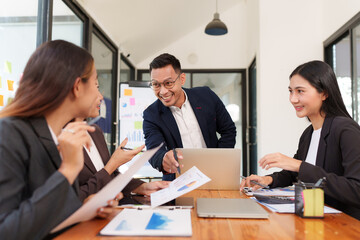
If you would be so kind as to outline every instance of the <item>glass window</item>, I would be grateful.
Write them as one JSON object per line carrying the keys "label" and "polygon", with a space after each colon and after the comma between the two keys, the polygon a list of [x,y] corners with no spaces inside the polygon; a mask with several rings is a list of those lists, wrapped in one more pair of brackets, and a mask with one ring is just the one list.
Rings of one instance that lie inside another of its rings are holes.
{"label": "glass window", "polygon": [[113,99],[112,95],[113,89],[113,85],[112,81],[113,77],[112,71],[113,65],[113,56],[114,54],[110,48],[105,45],[102,41],[97,35],[93,33],[92,36],[92,54],[94,58],[98,76],[99,86],[100,91],[104,98],[103,102],[101,106],[100,113],[101,118],[96,124],[100,126],[104,133],[105,139],[107,143],[109,150],[111,150],[112,132],[112,109]]}
{"label": "glass window", "polygon": [[127,61],[123,59],[123,56],[121,56],[120,63],[120,82],[128,82],[134,80],[135,76],[135,69],[131,65],[127,63]]}
{"label": "glass window", "polygon": [[242,139],[241,106],[241,73],[193,73],[192,77],[192,81],[193,87],[203,86],[207,86],[217,94],[224,104],[236,126],[237,134],[236,139],[236,143],[235,148],[242,148]]}
{"label": "glass window", "polygon": [[349,113],[352,114],[352,89],[351,70],[350,57],[351,59],[350,42],[350,38],[351,37],[347,36],[337,43],[333,45],[332,49],[333,53],[333,68],[336,75],[341,93],[346,107]]}
{"label": "glass window", "polygon": [[52,37],[53,40],[58,39],[66,40],[75,44],[82,47],[83,45],[83,21],[77,16],[73,12],[62,0],[53,0],[53,14]]}
{"label": "glass window", "polygon": [[0,110],[14,97],[18,84],[27,61],[36,48],[37,22],[38,0],[2,0],[0,11],[0,91]]}

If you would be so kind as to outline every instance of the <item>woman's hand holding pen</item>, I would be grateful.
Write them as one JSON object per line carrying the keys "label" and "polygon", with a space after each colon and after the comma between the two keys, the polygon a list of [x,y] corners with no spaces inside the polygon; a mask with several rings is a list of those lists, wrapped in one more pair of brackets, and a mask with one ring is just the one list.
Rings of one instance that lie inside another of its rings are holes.
{"label": "woman's hand holding pen", "polygon": [[95,128],[86,124],[85,122],[72,122],[67,125],[62,131],[58,138],[58,149],[62,157],[62,162],[60,166],[58,171],[62,173],[66,177],[70,184],[72,184],[83,167],[84,161],[83,150],[83,146],[90,147],[91,145],[91,140],[89,135],[87,132],[91,132],[95,131]]}
{"label": "woman's hand holding pen", "polygon": [[135,149],[131,150],[123,150],[122,148],[126,146],[128,140],[126,137],[115,151],[108,162],[105,166],[104,169],[111,175],[117,168],[126,163],[129,161],[140,152],[141,152],[145,145],[143,145]]}
{"label": "woman's hand holding pen", "polygon": [[[162,164],[163,168],[163,170],[169,173],[175,173],[177,172],[179,167],[181,167],[176,159],[175,160],[174,150],[170,150],[164,155]],[[178,150],[177,149],[176,154],[177,158],[179,159],[183,159],[182,152]]]}
{"label": "woman's hand holding pen", "polygon": [[263,158],[261,158],[258,165],[264,169],[268,170],[269,168],[276,167],[291,171],[298,172],[302,161],[289,157],[280,153],[273,153],[265,155]]}
{"label": "woman's hand holding pen", "polygon": [[270,185],[273,181],[272,177],[268,176],[261,176],[255,175],[251,175],[248,177],[244,178],[241,182],[240,186],[240,190],[241,192],[244,188],[245,187],[251,187],[254,191],[258,189],[263,188],[259,185],[252,182],[256,182],[266,186]]}

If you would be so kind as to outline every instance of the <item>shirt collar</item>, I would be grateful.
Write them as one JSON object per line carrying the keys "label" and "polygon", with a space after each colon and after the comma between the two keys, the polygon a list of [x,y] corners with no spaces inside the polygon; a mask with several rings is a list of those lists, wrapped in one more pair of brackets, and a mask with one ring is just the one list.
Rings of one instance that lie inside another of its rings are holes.
{"label": "shirt collar", "polygon": [[183,89],[183,91],[185,95],[185,101],[181,106],[181,108],[180,108],[176,106],[171,106],[169,107],[171,111],[172,112],[181,111],[182,108],[185,107],[189,106],[190,103],[189,103],[187,95],[185,91]]}

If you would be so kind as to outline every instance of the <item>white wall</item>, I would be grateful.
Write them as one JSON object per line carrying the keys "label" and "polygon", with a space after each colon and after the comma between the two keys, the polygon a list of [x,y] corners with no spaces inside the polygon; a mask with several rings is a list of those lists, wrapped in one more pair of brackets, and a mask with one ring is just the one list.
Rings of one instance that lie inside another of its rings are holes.
{"label": "white wall", "polygon": [[323,18],[323,40],[325,40],[329,37],[345,24],[348,21],[360,11],[360,0],[323,0],[323,7],[324,11]]}
{"label": "white wall", "polygon": [[249,67],[251,63],[257,55],[259,51],[259,19],[260,21],[259,14],[259,0],[248,0],[246,4],[247,19],[246,34],[247,41],[246,42],[246,47],[247,51],[246,58],[246,63],[247,63],[246,67]]}
{"label": "white wall", "polygon": [[[182,68],[201,69],[205,68],[209,69],[214,68],[246,68],[247,64],[245,56],[246,56],[246,29],[247,24],[246,21],[246,7],[244,1],[239,1],[239,3],[232,8],[224,12],[220,12],[220,18],[227,26],[228,30],[228,34],[221,36],[210,36],[205,34],[204,32],[206,24],[200,27],[195,29],[190,33],[184,36],[170,45],[163,48],[152,56],[137,64],[136,67],[140,69],[148,69],[150,62],[157,56],[166,52],[176,56],[181,62]],[[209,22],[213,19],[209,18]]]}
{"label": "white wall", "polygon": [[[257,73],[258,79],[257,89],[258,99],[257,105],[258,111],[258,154],[259,158],[269,153],[279,152],[292,157],[297,148],[299,138],[303,130],[309,123],[304,119],[298,119],[288,99],[288,94],[289,74],[299,65],[307,61],[315,59],[322,59],[323,54],[321,29],[322,27],[322,1],[306,0],[274,0],[270,1],[264,0],[260,0],[259,9],[260,21],[258,63]],[[260,175],[277,170],[265,171],[258,169]]]}

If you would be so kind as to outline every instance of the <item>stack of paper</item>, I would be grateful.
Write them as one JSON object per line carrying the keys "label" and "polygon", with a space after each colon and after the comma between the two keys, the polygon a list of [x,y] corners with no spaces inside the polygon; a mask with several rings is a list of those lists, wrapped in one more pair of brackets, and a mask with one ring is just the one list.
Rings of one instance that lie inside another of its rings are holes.
{"label": "stack of paper", "polygon": [[[257,200],[254,196],[250,198],[256,201],[266,207],[270,210],[274,212],[283,213],[295,213],[295,204],[267,204]],[[342,212],[338,210],[330,207],[324,206],[324,213],[340,213]]]}
{"label": "stack of paper", "polygon": [[253,194],[268,196],[285,196],[294,197],[295,195],[295,191],[294,187],[284,187],[286,188],[281,188],[263,189],[259,189],[255,191],[250,190],[249,188],[243,190],[246,190],[244,191],[247,196],[253,196]]}

